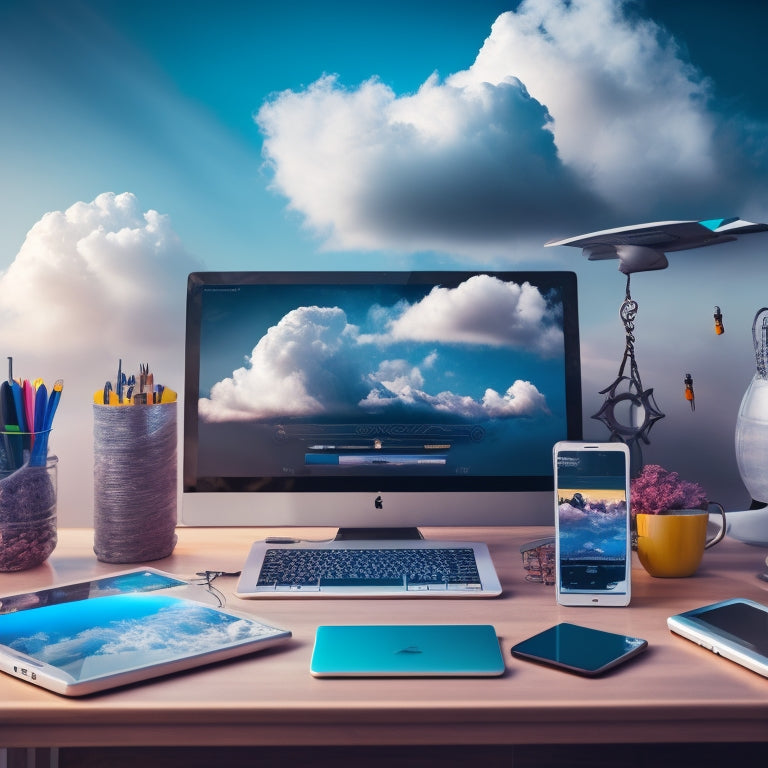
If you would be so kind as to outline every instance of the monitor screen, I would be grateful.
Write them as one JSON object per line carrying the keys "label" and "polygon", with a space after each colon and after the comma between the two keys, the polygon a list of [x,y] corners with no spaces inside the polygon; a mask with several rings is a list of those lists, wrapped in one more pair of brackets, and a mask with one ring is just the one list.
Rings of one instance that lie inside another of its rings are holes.
{"label": "monitor screen", "polygon": [[552,445],[560,439],[580,439],[582,426],[576,276],[568,272],[262,272],[194,272],[188,279],[184,421],[183,523],[194,525],[391,527],[538,524],[553,523]]}

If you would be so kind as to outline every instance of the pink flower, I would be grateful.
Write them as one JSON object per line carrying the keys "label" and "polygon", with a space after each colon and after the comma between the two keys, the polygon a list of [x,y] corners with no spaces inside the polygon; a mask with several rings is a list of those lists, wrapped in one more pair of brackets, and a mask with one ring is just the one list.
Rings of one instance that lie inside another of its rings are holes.
{"label": "pink flower", "polygon": [[650,464],[645,466],[639,475],[631,481],[630,496],[632,514],[642,513],[649,514],[657,514],[668,509],[702,508],[707,501],[706,493],[700,485],[694,482],[680,480],[678,473],[669,471],[658,465]]}

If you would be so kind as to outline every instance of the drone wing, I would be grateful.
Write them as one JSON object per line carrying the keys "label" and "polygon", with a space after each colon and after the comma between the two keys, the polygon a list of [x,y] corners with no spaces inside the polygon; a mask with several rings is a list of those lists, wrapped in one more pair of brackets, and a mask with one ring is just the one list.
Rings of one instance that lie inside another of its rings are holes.
{"label": "drone wing", "polygon": [[666,253],[712,245],[735,240],[742,234],[768,231],[768,225],[750,222],[737,218],[695,221],[676,221],[656,222],[604,230],[570,238],[548,241],[545,246],[569,245],[582,248],[583,253],[589,260],[620,259],[619,269],[623,274],[667,268],[668,264]]}

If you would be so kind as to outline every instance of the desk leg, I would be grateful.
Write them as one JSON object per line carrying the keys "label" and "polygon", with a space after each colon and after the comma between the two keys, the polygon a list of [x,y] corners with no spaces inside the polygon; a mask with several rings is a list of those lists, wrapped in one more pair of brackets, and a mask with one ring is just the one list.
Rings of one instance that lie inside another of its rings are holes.
{"label": "desk leg", "polygon": [[59,762],[58,748],[0,748],[0,768],[58,768]]}

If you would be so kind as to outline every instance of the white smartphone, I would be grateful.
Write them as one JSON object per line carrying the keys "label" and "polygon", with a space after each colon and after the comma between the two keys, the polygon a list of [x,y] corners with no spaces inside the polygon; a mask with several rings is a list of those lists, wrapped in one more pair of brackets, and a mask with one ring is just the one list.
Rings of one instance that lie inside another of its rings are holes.
{"label": "white smartphone", "polygon": [[735,598],[702,607],[669,617],[667,622],[670,630],[717,654],[768,678],[768,607],[749,599]]}
{"label": "white smartphone", "polygon": [[615,442],[596,443],[564,441],[555,444],[553,451],[555,487],[556,571],[556,592],[558,604],[570,606],[629,606],[631,595],[631,557],[629,471],[629,452],[625,443]]}

